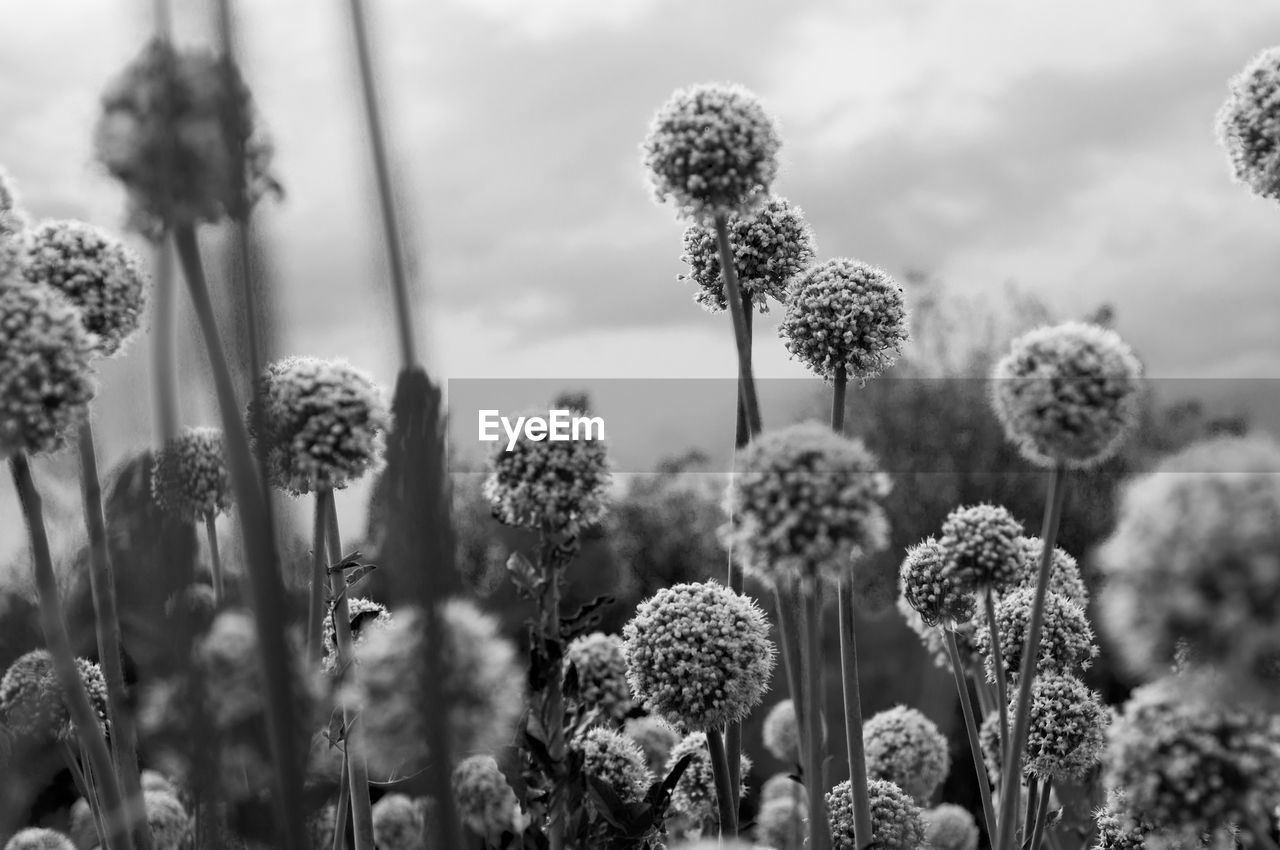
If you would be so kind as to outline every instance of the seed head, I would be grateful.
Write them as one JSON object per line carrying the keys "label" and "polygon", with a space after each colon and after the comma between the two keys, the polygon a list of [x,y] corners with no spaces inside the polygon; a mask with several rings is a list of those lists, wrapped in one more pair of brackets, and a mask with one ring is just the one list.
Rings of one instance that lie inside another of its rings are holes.
{"label": "seed head", "polygon": [[[1048,673],[1070,673],[1089,667],[1098,652],[1086,614],[1079,605],[1056,593],[1046,591],[1039,652],[1034,669],[1037,675]],[[996,621],[999,634],[1001,653],[1006,675],[1012,680],[1019,676],[1035,590],[1022,589],[1006,595],[996,604]],[[986,659],[988,681],[996,681],[990,630],[984,622],[977,630],[977,645]]]}
{"label": "seed head", "polygon": [[884,270],[856,260],[840,258],[814,265],[794,280],[787,293],[786,315],[779,326],[779,333],[792,357],[801,361],[814,373],[829,381],[834,379],[838,367],[843,366],[847,378],[864,380],[879,374],[895,362],[908,335],[902,290]]}
{"label": "seed head", "polygon": [[[909,795],[893,783],[885,780],[874,779],[867,781],[871,806],[872,842],[883,850],[918,850],[924,840],[924,829],[920,811]],[[857,850],[858,846],[854,836],[854,807],[850,780],[844,780],[826,794],[827,813],[831,828],[834,850]]]}
{"label": "seed head", "polygon": [[979,504],[954,509],[943,523],[939,543],[945,552],[946,562],[941,574],[963,592],[984,592],[989,589],[998,593],[1009,589],[1018,581],[1022,560],[1021,538],[1024,528],[1007,509],[997,505]]}
{"label": "seed head", "polygon": [[1042,466],[1064,465],[1069,468],[1089,468],[1113,456],[1136,425],[1139,408],[1141,364],[1116,332],[1091,324],[1070,322],[1034,330],[1014,340],[1010,351],[995,367],[992,384],[992,403],[1009,440],[1018,446],[1025,459]]}
{"label": "seed head", "polygon": [[884,548],[889,527],[881,502],[891,489],[888,477],[877,469],[877,461],[860,441],[838,435],[822,424],[810,422],[766,432],[741,450],[736,474],[728,494],[728,515],[736,519],[721,529],[722,539],[735,553],[745,571],[769,585],[787,576],[822,574],[833,582],[846,576],[851,568],[851,560]]}
{"label": "seed head", "polygon": [[[673,811],[706,830],[713,828],[718,823],[717,792],[705,732],[694,732],[683,739],[673,750],[666,768],[667,773],[686,755],[690,754],[694,756],[675,787],[671,799],[671,807]],[[745,778],[751,769],[751,759],[744,752],[741,756],[741,775],[744,781],[739,791],[739,796],[746,796]]]}
{"label": "seed head", "polygon": [[469,829],[489,840],[497,840],[504,832],[521,833],[527,822],[527,816],[522,810],[514,792],[492,756],[474,755],[462,760],[453,771],[452,778],[453,793],[458,812]]}
{"label": "seed head", "polygon": [[1042,779],[1079,780],[1098,764],[1110,717],[1098,696],[1074,676],[1058,674],[1040,674],[1033,680],[1029,727],[1025,752],[1024,773]]}
{"label": "seed head", "polygon": [[[781,197],[773,196],[762,207],[745,215],[733,214],[727,219],[727,231],[742,294],[760,312],[768,312],[768,299],[785,300],[788,284],[813,262],[815,252],[813,236],[799,209]],[[690,280],[700,288],[694,299],[711,313],[722,312],[728,308],[723,279],[717,236],[714,229],[694,222],[686,230],[683,237],[684,253],[680,259],[689,266],[689,272],[678,276],[679,280]]]}
{"label": "seed head", "polygon": [[650,710],[682,728],[703,730],[743,719],[759,703],[768,687],[775,660],[775,648],[768,636],[769,624],[755,601],[713,581],[677,585],[663,590],[638,605],[635,615],[624,627],[624,650],[631,690]]}
{"label": "seed head", "polygon": [[375,844],[381,850],[418,850],[423,847],[425,822],[421,808],[406,794],[387,794],[372,805],[372,816]]}
{"label": "seed head", "polygon": [[614,724],[623,722],[632,707],[631,694],[627,679],[627,672],[622,639],[618,636],[596,632],[573,639],[565,650],[566,672],[570,664],[575,668],[579,688],[577,703],[583,711],[595,709]]}
{"label": "seed head", "polygon": [[1261,198],[1280,199],[1280,81],[1280,48],[1272,47],[1257,54],[1228,84],[1230,94],[1217,115],[1217,132],[1220,143],[1227,152],[1234,178]]}
{"label": "seed head", "polygon": [[913,798],[919,806],[925,804],[945,779],[950,767],[950,757],[947,740],[932,721],[916,709],[900,705],[876,714],[865,722],[863,732],[868,777],[890,781]]}
{"label": "seed head", "polygon": [[801,760],[797,719],[793,700],[787,699],[776,703],[766,715],[762,729],[763,742],[766,749],[776,758],[790,765],[798,764]]}
{"label": "seed head", "polygon": [[656,113],[642,147],[643,159],[657,202],[673,201],[681,215],[702,222],[711,222],[716,216],[747,213],[762,203],[778,170],[777,155],[780,144],[776,124],[753,93],[737,85],[704,84],[678,90]]}
{"label": "seed head", "polygon": [[970,622],[975,611],[975,604],[972,595],[961,590],[956,580],[947,573],[948,550],[932,537],[908,549],[900,570],[900,587],[901,597],[927,626],[950,625]]}
{"label": "seed head", "polygon": [[976,850],[979,838],[979,829],[971,812],[961,806],[949,803],[943,803],[935,807],[922,811],[922,816],[925,838],[925,845],[936,850]]}
{"label": "seed head", "polygon": [[643,751],[631,738],[612,730],[597,727],[587,731],[583,736],[574,740],[572,746],[584,757],[583,767],[588,777],[607,786],[622,800],[627,803],[641,802],[652,780]]}
{"label": "seed head", "polygon": [[50,452],[65,446],[68,432],[82,420],[96,391],[88,364],[92,348],[79,311],[60,293],[45,287],[33,287],[9,277],[0,280],[0,457],[22,452],[35,455]]}
{"label": "seed head", "polygon": [[227,512],[232,504],[230,475],[227,467],[222,432],[214,427],[187,428],[183,433],[172,439],[155,455],[151,484],[153,499],[164,511],[188,520],[198,521]]}

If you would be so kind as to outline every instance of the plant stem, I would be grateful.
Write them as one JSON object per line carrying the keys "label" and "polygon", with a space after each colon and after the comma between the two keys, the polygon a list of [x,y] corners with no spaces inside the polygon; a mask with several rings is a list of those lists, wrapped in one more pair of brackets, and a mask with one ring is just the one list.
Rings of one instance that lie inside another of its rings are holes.
{"label": "plant stem", "polygon": [[968,677],[978,698],[982,721],[996,709],[997,700],[992,692],[991,683],[986,679],[984,671],[979,669],[973,671]]}
{"label": "plant stem", "polygon": [[[563,850],[565,845],[566,814],[561,786],[565,755],[563,687],[563,666],[558,659],[549,665],[543,721],[547,734],[547,746],[552,762],[552,783],[548,821],[550,850]],[[550,571],[544,596],[542,638],[544,643],[560,643],[560,570],[557,564],[548,562],[542,566]],[[544,558],[550,559],[551,544],[544,538]]]}
{"label": "plant stem", "polygon": [[[370,794],[366,761],[360,749],[360,742],[355,730],[356,716],[344,707],[343,713],[345,746],[355,844],[355,850],[374,850],[374,843]],[[348,666],[354,660],[354,648],[350,625],[350,615],[344,574],[340,570],[329,575],[330,594],[332,598],[335,639],[335,671],[339,677],[344,676]],[[327,530],[327,545],[330,560],[335,563],[343,558],[337,515],[332,490],[325,487],[316,493],[317,502],[323,504]]]}
{"label": "plant stem", "polygon": [[822,773],[822,746],[823,742],[822,707],[825,701],[822,686],[823,664],[821,653],[821,601],[817,576],[804,576],[802,591],[806,604],[804,623],[806,642],[806,656],[803,664],[807,678],[805,693],[805,742],[807,751],[806,782],[809,792],[809,850],[828,850],[830,833],[825,811],[824,784]]}
{"label": "plant stem", "polygon": [[[778,631],[785,671],[789,689],[802,740],[801,742],[802,752],[808,752],[804,748],[803,736],[805,729],[803,719],[805,715],[803,710],[804,700],[801,649],[800,644],[802,637],[796,620],[792,613],[795,609],[794,588],[783,588],[776,584],[772,587],[778,622]],[[802,764],[807,756],[802,755],[800,760]]]}
{"label": "plant stem", "polygon": [[[741,787],[741,758],[742,726],[741,721],[731,721],[726,728],[725,740],[728,762],[730,789],[735,796],[735,812],[737,809],[736,796]],[[738,377],[738,396],[736,402],[736,420],[735,449],[740,450],[749,443],[751,436],[742,395],[741,376]],[[743,592],[745,579],[741,569],[736,567],[731,549],[727,554],[727,587],[739,593]],[[744,296],[746,336],[749,342],[752,336],[752,313],[750,296]]]}
{"label": "plant stem", "polygon": [[237,511],[243,531],[243,544],[249,569],[251,596],[260,643],[267,694],[267,730],[276,767],[277,805],[273,805],[284,850],[306,850],[301,798],[301,761],[292,732],[296,728],[288,652],[280,613],[286,609],[268,499],[249,445],[248,437],[238,404],[205,279],[195,232],[191,224],[177,224],[173,235],[213,373]]}
{"label": "plant stem", "polygon": [[74,784],[78,792],[88,805],[100,840],[106,835],[106,831],[98,799],[80,765],[76,754],[68,741],[64,739],[61,743],[63,757]]}
{"label": "plant stem", "polygon": [[854,816],[855,842],[858,848],[867,848],[872,840],[872,826],[863,732],[863,726],[856,644],[856,611],[850,578],[846,576],[841,581],[838,590],[839,627],[847,749]]}
{"label": "plant stem", "polygon": [[[1013,730],[1007,738],[1002,776],[1016,777],[1020,774],[1022,752],[1028,731],[1031,691],[1040,644],[1045,600],[1052,557],[1059,527],[1065,491],[1066,472],[1057,464],[1050,473],[1042,533],[1043,545],[1033,604],[1019,672],[1019,685]],[[1010,850],[1011,825],[1016,813],[1019,783],[1015,781],[1005,781],[1001,796],[1000,825],[1001,845],[995,850]]]}
{"label": "plant stem", "polygon": [[996,843],[996,818],[991,794],[990,781],[986,768],[980,740],[979,728],[974,715],[973,706],[973,698],[969,690],[966,678],[962,671],[962,658],[953,632],[943,627],[944,637],[951,664],[964,718],[969,745],[975,769],[989,845],[994,847]]}
{"label": "plant stem", "polygon": [[1052,778],[1046,778],[1040,788],[1039,797],[1034,816],[1034,821],[1030,836],[1030,840],[1028,850],[1036,850],[1040,847],[1046,826],[1052,788]]}
{"label": "plant stem", "polygon": [[991,661],[995,673],[997,709],[1000,717],[1000,739],[1003,747],[1007,747],[1009,743],[1008,702],[1008,687],[1003,650],[995,610],[993,593],[989,587],[984,593],[984,608],[991,639]]}
{"label": "plant stem", "polygon": [[1028,783],[1028,791],[1021,832],[1023,850],[1030,847],[1032,829],[1039,803],[1039,784],[1035,778],[1029,778]]}
{"label": "plant stem", "polygon": [[180,418],[176,377],[177,355],[174,330],[176,315],[176,303],[172,256],[166,241],[161,241],[155,248],[156,281],[154,288],[151,346],[151,365],[153,402],[155,409],[158,444],[162,446],[178,436]]}
{"label": "plant stem", "polygon": [[[323,642],[325,607],[325,594],[329,559],[326,555],[326,544],[327,524],[325,503],[317,493],[313,513],[312,570],[308,601],[308,626],[307,637],[308,657],[314,665],[319,666],[323,658],[324,651]],[[335,562],[342,557],[340,553],[332,557]]]}
{"label": "plant stem", "polygon": [[346,843],[345,839],[347,828],[347,817],[349,810],[349,755],[344,748],[340,776],[339,794],[335,810],[335,817],[332,850],[343,850]]}
{"label": "plant stem", "polygon": [[831,414],[831,426],[836,433],[843,434],[844,430],[847,386],[847,376],[845,367],[842,363],[837,365],[833,381],[833,392]]}
{"label": "plant stem", "polygon": [[726,299],[732,319],[738,355],[740,395],[742,399],[748,428],[752,436],[759,434],[762,428],[760,412],[753,372],[751,352],[751,336],[747,328],[744,297],[740,287],[728,234],[726,215],[718,214],[715,219],[715,228],[725,290]]}
{"label": "plant stem", "polygon": [[736,837],[738,833],[737,822],[737,795],[730,784],[729,763],[724,740],[719,729],[712,728],[706,731],[706,737],[717,796],[719,819],[719,833],[721,837]]}
{"label": "plant stem", "polygon": [[113,566],[107,541],[106,526],[91,423],[87,416],[79,427],[78,438],[82,496],[90,558],[90,585],[95,614],[96,632],[100,663],[107,690],[109,715],[112,731],[111,742],[125,808],[122,812],[133,834],[138,850],[150,850],[152,842],[144,804],[137,753],[137,732],[128,702],[121,652],[123,642],[117,607]]}
{"label": "plant stem", "polygon": [[104,838],[107,850],[131,850],[134,846],[124,813],[121,791],[113,768],[110,754],[96,715],[78,671],[65,623],[43,518],[42,502],[32,477],[27,456],[20,451],[9,456],[9,465],[29,535],[42,626],[48,651],[79,741],[96,773],[103,802],[106,831]]}
{"label": "plant stem", "polygon": [[220,555],[216,527],[216,520],[213,513],[205,515],[204,522],[210,557],[212,583],[216,607],[221,607],[224,597],[224,580],[223,569]]}
{"label": "plant stem", "polygon": [[418,363],[412,323],[407,271],[405,265],[397,213],[372,64],[371,52],[362,0],[350,0],[350,12],[366,120],[376,177],[381,214],[396,312],[402,368],[411,368]]}

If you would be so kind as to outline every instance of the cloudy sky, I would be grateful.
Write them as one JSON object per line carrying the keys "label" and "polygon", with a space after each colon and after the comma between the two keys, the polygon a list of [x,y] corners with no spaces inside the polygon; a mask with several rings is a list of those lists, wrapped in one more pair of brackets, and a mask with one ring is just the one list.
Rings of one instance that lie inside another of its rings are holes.
{"label": "cloudy sky", "polygon": [[[677,86],[711,80],[739,81],[761,95],[784,129],[783,168],[776,189],[806,210],[823,256],[852,255],[896,272],[923,268],[958,291],[998,297],[1005,282],[1014,280],[1069,316],[1114,303],[1120,328],[1158,376],[1273,377],[1280,375],[1279,210],[1232,184],[1212,130],[1227,78],[1260,49],[1280,42],[1280,7],[1266,0],[1075,0],[1068,2],[881,0],[854,3],[638,0],[372,0],[373,22],[390,134],[422,298],[420,316],[432,368],[448,377],[732,376],[735,362],[726,318],[698,310],[688,287],[678,282],[681,223],[649,199],[637,152],[652,113]],[[277,169],[289,197],[265,213],[286,351],[349,359],[389,382],[396,364],[376,215],[344,1],[239,2],[247,75],[278,148]],[[93,164],[91,132],[103,83],[139,49],[149,30],[150,0],[46,0],[7,8],[0,34],[0,157],[36,215],[76,216],[113,227],[124,217],[121,193]],[[137,393],[129,412],[146,428],[141,344],[106,374],[107,390]],[[176,0],[179,40],[196,43],[208,36],[208,3]],[[758,370],[764,376],[799,375],[767,330],[757,335]]]}

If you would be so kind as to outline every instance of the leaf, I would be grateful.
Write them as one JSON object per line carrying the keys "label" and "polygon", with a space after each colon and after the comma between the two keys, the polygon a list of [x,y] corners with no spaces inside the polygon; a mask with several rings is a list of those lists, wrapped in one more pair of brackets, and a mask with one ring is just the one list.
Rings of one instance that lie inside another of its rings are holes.
{"label": "leaf", "polygon": [[603,613],[601,609],[616,602],[616,597],[609,595],[601,595],[582,605],[574,614],[560,619],[560,632],[562,639],[568,641],[598,626],[603,621]]}
{"label": "leaf", "polygon": [[665,813],[671,794],[695,756],[692,752],[682,757],[672,768],[664,779],[651,785],[646,795],[646,802],[660,813]]}

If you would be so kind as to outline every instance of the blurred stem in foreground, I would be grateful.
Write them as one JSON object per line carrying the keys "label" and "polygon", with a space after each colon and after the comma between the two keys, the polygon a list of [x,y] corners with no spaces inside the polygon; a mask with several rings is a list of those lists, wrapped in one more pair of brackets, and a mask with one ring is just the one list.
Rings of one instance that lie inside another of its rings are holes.
{"label": "blurred stem in foreground", "polygon": [[118,773],[124,808],[122,812],[138,850],[151,850],[152,838],[146,815],[137,752],[137,731],[128,701],[122,659],[123,640],[118,616],[114,572],[108,545],[105,519],[91,422],[87,415],[79,428],[78,437],[82,494],[90,561],[89,577],[95,620],[99,659],[107,691],[112,749]]}
{"label": "blurred stem in foreground", "polygon": [[804,635],[804,656],[802,665],[805,675],[805,713],[803,722],[805,730],[803,737],[806,750],[805,781],[809,794],[809,838],[808,847],[812,850],[828,850],[831,837],[825,809],[823,770],[823,748],[824,740],[822,710],[825,700],[823,684],[824,665],[821,652],[822,638],[822,602],[819,578],[815,575],[802,576],[800,591],[805,604],[801,618]]}
{"label": "blurred stem in foreground", "polygon": [[976,772],[976,778],[981,801],[985,826],[988,834],[988,844],[994,848],[996,842],[996,819],[991,794],[990,781],[986,770],[984,757],[981,745],[978,722],[975,716],[973,701],[966,678],[963,672],[963,663],[953,630],[944,622],[939,627],[943,629],[943,635],[952,668],[964,719],[971,756]]}
{"label": "blurred stem in foreground", "polygon": [[176,300],[172,256],[167,240],[162,240],[155,248],[155,276],[151,348],[151,365],[153,396],[156,418],[156,444],[162,447],[178,436],[180,419],[179,404],[177,393],[177,349],[175,345]]}
{"label": "blurred stem in foreground", "polygon": [[123,810],[123,800],[105,738],[77,668],[60,601],[43,516],[42,502],[32,476],[27,456],[19,451],[9,457],[9,465],[28,531],[42,627],[56,676],[63,693],[76,735],[95,775],[105,828],[105,850],[133,850],[134,846]]}

